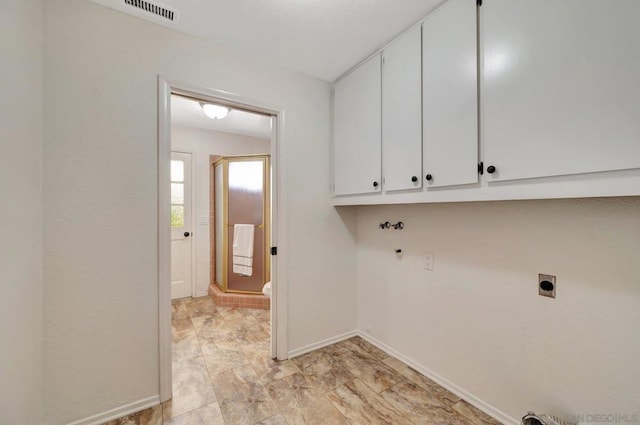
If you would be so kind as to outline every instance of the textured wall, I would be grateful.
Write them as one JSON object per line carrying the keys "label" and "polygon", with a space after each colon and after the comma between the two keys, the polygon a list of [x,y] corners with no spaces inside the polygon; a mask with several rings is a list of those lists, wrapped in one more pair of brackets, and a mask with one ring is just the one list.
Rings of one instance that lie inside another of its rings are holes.
{"label": "textured wall", "polygon": [[[640,198],[614,198],[372,207],[361,207],[358,212],[359,327],[404,355],[513,418],[520,418],[528,409],[567,417],[574,414],[603,413],[638,414],[640,395],[640,307]],[[557,299],[537,296],[537,273],[556,274],[558,279]],[[404,231],[378,230],[377,223],[402,219],[407,226]],[[423,270],[422,252],[432,252],[435,257],[435,271]],[[400,260],[393,251],[401,247],[406,254]]]}
{"label": "textured wall", "polygon": [[42,182],[41,178],[42,156],[42,8],[40,0],[3,0],[0,18],[0,100],[0,178],[0,299],[0,424],[41,424],[42,416]]}
{"label": "textured wall", "polygon": [[355,241],[330,203],[330,89],[327,83],[246,58],[199,40],[83,0],[45,1],[45,136],[44,140],[45,230],[45,367],[44,371],[45,417],[49,424],[63,424],[158,394],[157,173],[157,75],[197,86],[219,89],[286,108],[282,165],[287,173],[285,188],[289,240],[279,241],[282,251],[289,253],[289,349],[294,349],[356,328]]}

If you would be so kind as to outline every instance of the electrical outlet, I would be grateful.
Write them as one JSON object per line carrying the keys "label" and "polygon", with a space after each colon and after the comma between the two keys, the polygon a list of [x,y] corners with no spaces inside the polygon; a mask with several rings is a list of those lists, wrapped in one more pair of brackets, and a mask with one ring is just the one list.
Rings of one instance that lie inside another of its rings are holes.
{"label": "electrical outlet", "polygon": [[556,286],[557,288],[556,280],[556,276],[543,274],[538,274],[538,283],[539,295],[552,298],[556,298]]}
{"label": "electrical outlet", "polygon": [[426,252],[424,253],[423,254],[424,264],[423,266],[424,270],[433,271],[434,269],[434,255],[435,254]]}

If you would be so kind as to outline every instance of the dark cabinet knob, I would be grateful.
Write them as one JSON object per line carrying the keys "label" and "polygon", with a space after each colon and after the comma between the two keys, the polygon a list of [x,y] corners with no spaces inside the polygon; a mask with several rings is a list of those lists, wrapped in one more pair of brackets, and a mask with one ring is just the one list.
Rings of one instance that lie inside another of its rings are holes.
{"label": "dark cabinet knob", "polygon": [[184,232],[184,236],[187,237],[191,236],[190,235],[190,232]]}
{"label": "dark cabinet knob", "polygon": [[492,174],[496,171],[496,167],[494,166],[488,166],[487,168],[487,172],[490,174]]}
{"label": "dark cabinet knob", "polygon": [[427,181],[431,181],[433,178],[433,177],[431,174],[427,174],[425,178],[426,178]]}
{"label": "dark cabinet knob", "polygon": [[373,183],[373,187],[378,187],[378,185],[379,185],[377,181],[374,181]]}
{"label": "dark cabinet knob", "polygon": [[416,176],[412,176],[411,179],[411,181],[415,183],[416,181],[417,183],[418,179]]}

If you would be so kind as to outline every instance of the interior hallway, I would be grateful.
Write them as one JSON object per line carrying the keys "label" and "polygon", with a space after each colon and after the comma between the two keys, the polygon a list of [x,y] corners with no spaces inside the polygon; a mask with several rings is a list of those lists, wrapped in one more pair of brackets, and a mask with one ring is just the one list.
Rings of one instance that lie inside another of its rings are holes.
{"label": "interior hallway", "polygon": [[358,337],[352,338],[287,361],[277,362],[269,358],[269,310],[220,308],[208,297],[194,299],[174,301],[172,315],[173,353],[173,399],[163,405],[111,422],[106,425],[221,425],[374,424],[493,425],[497,422],[419,373]]}

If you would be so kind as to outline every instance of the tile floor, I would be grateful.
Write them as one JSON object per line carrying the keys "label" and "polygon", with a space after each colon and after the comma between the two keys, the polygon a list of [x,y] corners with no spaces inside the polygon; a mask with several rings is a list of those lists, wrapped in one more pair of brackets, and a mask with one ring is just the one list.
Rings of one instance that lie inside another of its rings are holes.
{"label": "tile floor", "polygon": [[256,425],[338,424],[491,425],[499,423],[411,368],[358,337],[352,338],[287,361],[277,362],[269,358],[269,312],[265,310],[241,309],[216,306],[209,297],[174,301],[172,317],[173,343],[173,399],[163,405],[108,423],[107,425]]}

